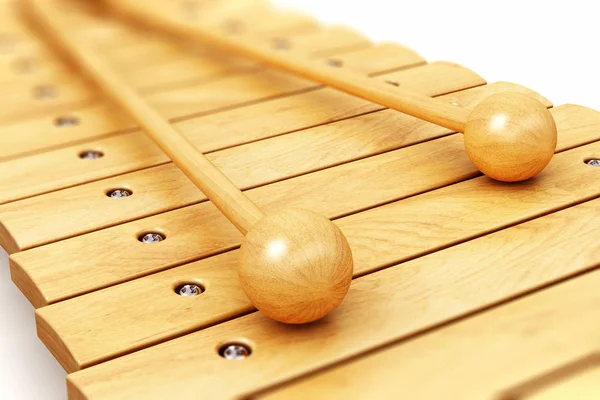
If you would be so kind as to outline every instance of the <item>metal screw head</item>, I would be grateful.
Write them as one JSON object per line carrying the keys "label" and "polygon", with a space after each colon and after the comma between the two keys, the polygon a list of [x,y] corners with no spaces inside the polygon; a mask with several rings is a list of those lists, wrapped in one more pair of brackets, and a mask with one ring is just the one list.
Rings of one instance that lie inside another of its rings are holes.
{"label": "metal screw head", "polygon": [[186,284],[181,286],[177,289],[177,293],[181,296],[188,297],[192,296],[196,296],[204,292],[204,290],[200,285],[194,284]]}
{"label": "metal screw head", "polygon": [[180,4],[182,16],[183,16],[190,19],[194,19],[198,17],[200,9],[200,5],[197,1],[193,0],[185,0],[187,1],[182,1]]}
{"label": "metal screw head", "polygon": [[596,167],[600,167],[600,159],[589,159],[591,160],[587,160],[586,163],[588,165]]}
{"label": "metal screw head", "polygon": [[275,49],[280,50],[286,50],[290,48],[291,44],[289,40],[285,38],[276,38],[272,40],[272,45]]}
{"label": "metal screw head", "polygon": [[57,97],[57,90],[54,86],[50,85],[39,85],[34,88],[34,94],[36,98],[44,100],[52,99],[56,97]]}
{"label": "metal screw head", "polygon": [[152,233],[146,233],[140,236],[139,239],[142,243],[156,243],[160,242],[166,238],[162,235],[158,233],[150,232]]}
{"label": "metal screw head", "polygon": [[228,360],[241,360],[246,358],[250,356],[251,352],[250,348],[245,345],[236,343],[228,344],[221,347],[219,354],[224,358]]}
{"label": "metal screw head", "polygon": [[244,29],[244,25],[242,21],[235,19],[229,19],[225,21],[224,20],[223,27],[224,31],[228,34],[233,35],[237,35],[242,33]]}
{"label": "metal screw head", "polygon": [[107,193],[107,196],[113,198],[124,198],[129,197],[132,193],[130,190],[126,189],[115,189]]}
{"label": "metal screw head", "polygon": [[87,150],[89,151],[84,151],[79,154],[79,158],[86,160],[92,160],[101,158],[105,155],[101,152],[96,150]]}
{"label": "metal screw head", "polygon": [[17,59],[14,63],[15,69],[20,73],[25,74],[32,73],[35,69],[35,67],[36,63],[34,59],[26,57],[25,57]]}
{"label": "metal screw head", "polygon": [[330,59],[328,60],[327,61],[328,65],[332,67],[336,67],[339,68],[343,66],[343,61],[339,59]]}
{"label": "metal screw head", "polygon": [[78,117],[72,116],[62,116],[57,118],[56,117],[55,124],[56,126],[63,127],[78,125],[79,121]]}

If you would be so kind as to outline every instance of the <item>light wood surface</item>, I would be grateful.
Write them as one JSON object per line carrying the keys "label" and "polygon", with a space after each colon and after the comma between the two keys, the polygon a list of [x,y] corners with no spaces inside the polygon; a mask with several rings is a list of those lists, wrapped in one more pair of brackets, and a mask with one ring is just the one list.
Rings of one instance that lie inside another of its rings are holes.
{"label": "light wood surface", "polygon": [[[593,220],[597,219],[600,202],[596,200],[475,240],[355,280],[345,301],[337,311],[318,323],[298,328],[270,322],[260,312],[229,321],[150,348],[70,375],[70,392],[79,391],[89,398],[122,398],[134,393],[147,398],[162,398],[182,386],[197,385],[210,398],[233,398],[273,385],[432,327],[582,270],[597,266],[600,255]],[[564,318],[546,318],[546,322],[581,335],[576,341],[554,329],[547,331],[551,338],[559,338],[561,343],[586,351],[597,339],[594,326],[599,320],[574,311],[597,308],[597,273],[591,280],[577,280],[572,290],[558,292],[555,302],[543,297],[536,304],[545,305],[540,315],[545,315],[560,304],[567,306],[561,314]],[[248,359],[234,362],[222,359],[216,352],[219,344],[238,340],[250,342],[253,352]],[[438,369],[437,379],[446,380],[447,362],[473,358],[485,349],[479,344],[477,352],[449,357],[442,363],[420,362],[423,367]],[[527,312],[535,308],[521,307],[525,315],[518,318],[519,324],[532,324],[530,329],[514,328],[525,335],[545,331],[533,328],[541,321]],[[488,320],[469,332],[487,331],[499,338],[504,331],[501,318],[497,323]],[[549,367],[548,362],[563,364],[559,352],[550,352],[544,356],[537,352],[543,368]],[[438,346],[424,346],[411,359],[419,361],[424,353],[434,353]],[[592,299],[591,308],[580,307],[588,295]],[[442,386],[422,385],[422,390],[438,390]],[[567,315],[581,322],[563,324]],[[195,393],[182,392],[181,397],[195,398]],[[493,362],[476,371],[497,367]],[[379,252],[371,250],[368,257],[379,257]],[[356,256],[361,252],[360,247],[353,247]],[[454,387],[464,389],[464,381]],[[357,256],[356,265],[363,265]],[[487,349],[497,348],[489,343]],[[198,297],[198,303],[205,299]]]}
{"label": "light wood surface", "polygon": [[[147,180],[136,184],[135,174],[115,180],[100,181],[90,186],[75,185],[84,181],[94,181],[102,177],[159,165],[169,160],[140,132],[61,149],[0,164],[0,171],[11,171],[12,191],[5,191],[4,197],[48,192],[67,186],[76,187],[0,206],[0,223],[11,233],[12,241],[0,241],[9,252],[24,249],[150,214],[155,210],[143,198],[131,197],[131,206],[120,210],[116,203],[109,203],[103,194],[110,189],[125,185],[149,191],[153,196],[164,193],[178,206],[193,203],[184,194],[190,192],[195,200],[201,194],[194,190],[181,190],[178,196],[172,196],[173,187],[168,185],[159,193],[155,184],[149,184],[154,190],[145,189]],[[448,130],[433,127],[397,112],[387,111],[384,124],[379,116],[375,114],[297,132],[222,150],[206,156],[216,165],[240,188],[245,189],[291,177],[447,134]],[[307,116],[313,107],[338,98],[338,92],[302,95],[281,104],[277,101],[270,102],[267,107],[253,107],[241,117],[252,111],[271,111],[271,118],[264,118],[272,124],[270,129],[264,129],[265,120],[256,121],[256,126],[247,120],[246,133],[256,136],[275,136],[276,132],[310,124],[315,117],[296,117],[298,122],[288,120],[289,115],[306,109]],[[420,84],[428,93],[443,93],[449,90],[479,84],[479,78],[459,68],[432,65],[420,71],[393,74],[412,78],[415,85]],[[233,128],[235,132],[243,130],[245,125],[232,123],[219,126],[222,117],[210,122],[204,131],[189,123],[185,126],[194,127],[186,138],[200,150],[209,151],[218,146]],[[463,93],[451,101],[459,101],[468,106],[496,91],[509,90],[528,90],[514,85],[494,85]],[[347,110],[350,115],[366,113],[372,108],[362,102],[342,102],[348,96],[342,95],[339,109],[333,108],[321,118],[344,119]],[[88,149],[101,149],[106,156],[97,160],[81,160],[77,155]],[[98,210],[95,216],[75,217],[72,213],[68,217],[57,209],[57,201],[64,206],[64,212]],[[406,121],[419,127],[411,137],[398,134],[398,127]],[[430,78],[441,71],[449,71],[441,84]],[[114,208],[107,213],[101,210],[101,204],[111,204]],[[180,176],[178,185],[189,186],[189,180]],[[176,207],[164,203],[159,206],[162,212]],[[36,230],[22,223],[24,219],[35,225]],[[314,106],[302,106],[313,100],[320,100]],[[84,202],[92,201],[89,207],[81,207]],[[56,219],[47,223],[38,218]],[[250,141],[247,136],[236,141]],[[141,170],[141,175],[153,172]],[[374,129],[381,134],[374,136]],[[333,151],[343,147],[345,151]]]}
{"label": "light wood surface", "polygon": [[[169,85],[175,79],[184,84],[200,83],[211,77],[228,75],[255,67],[253,62],[213,52],[192,52],[189,48],[182,45],[167,44],[164,40],[158,42],[161,46],[151,51],[140,52],[135,49],[146,48],[143,35],[137,34],[134,44],[138,47],[106,46],[118,56],[112,56],[110,52],[105,54],[117,65],[126,78],[134,84],[138,82],[145,90],[159,91],[167,89],[175,91],[176,85]],[[15,96],[5,103],[2,111],[10,114],[11,119],[25,117],[24,113],[19,114],[24,108],[28,112],[27,116],[31,116],[31,111],[44,112],[72,112],[74,107],[78,107],[80,101],[90,98],[91,94],[81,93],[73,79],[72,72],[61,72],[57,74],[51,75],[36,74],[30,78],[25,85],[21,81],[15,82],[7,90]],[[293,37],[298,39],[303,45],[296,51],[306,51],[310,48],[313,53],[322,57],[369,46],[366,40],[353,32],[341,29],[329,29],[316,32],[297,31]],[[164,59],[165,47],[180,58],[182,54],[186,54],[185,58],[191,63],[196,77],[184,76],[186,72],[168,63],[155,61]],[[32,97],[32,89],[45,82],[57,85],[58,97],[42,102]],[[256,24],[270,26],[269,20],[258,18]],[[20,51],[14,58],[24,57]],[[146,68],[139,68],[141,63]],[[175,111],[175,116],[182,116]],[[115,38],[109,43],[114,44]],[[121,42],[123,37],[117,37]],[[117,53],[114,49],[121,49]]]}
{"label": "light wood surface", "polygon": [[[5,189],[0,198],[0,243],[13,250],[30,249],[11,256],[12,278],[37,307],[36,322],[40,338],[69,372],[86,368],[68,379],[70,398],[93,398],[172,397],[173,392],[195,399],[199,391],[180,392],[181,387],[201,388],[210,399],[251,395],[274,384],[291,383],[267,394],[290,399],[304,383],[294,378],[317,372],[317,384],[334,375],[336,368],[320,379],[321,368],[341,363],[354,373],[358,388],[380,382],[376,390],[352,392],[345,397],[373,397],[399,378],[377,372],[382,365],[395,365],[396,359],[360,367],[366,360],[408,347],[401,360],[415,397],[427,392],[450,397],[473,384],[475,393],[522,399],[593,393],[596,367],[574,370],[570,367],[593,352],[593,313],[569,314],[567,309],[591,309],[583,283],[570,293],[529,302],[526,310],[515,297],[598,266],[599,248],[594,235],[598,214],[597,169],[582,162],[598,154],[598,113],[580,106],[562,106],[550,111],[560,130],[556,151],[561,153],[538,178],[508,187],[480,176],[465,152],[462,136],[364,100],[261,66],[256,62],[218,52],[197,43],[181,41],[73,10],[65,2],[52,1],[79,40],[95,50],[200,152],[271,216],[287,206],[314,209],[327,227],[312,240],[348,238],[356,260],[355,282],[341,308],[320,322],[299,329],[275,324],[252,307],[237,274],[242,236],[124,113],[104,100],[28,28],[0,7],[1,30],[16,38],[14,49],[0,55],[0,88],[11,95],[0,101],[0,182]],[[461,90],[486,83],[471,71],[449,63],[426,64],[416,53],[395,45],[373,45],[350,29],[320,27],[312,18],[272,9],[260,0],[182,2],[150,0],[143,4],[191,27],[199,25],[216,34],[259,44],[287,59],[302,58],[337,75],[358,73],[385,88],[434,96],[442,108],[470,110],[491,94],[515,91],[530,94],[549,107],[549,101],[522,86],[504,83]],[[247,343],[253,352],[247,361],[227,361],[216,354],[221,345],[228,342]],[[462,361],[467,333],[486,351],[473,352],[446,378],[443,357]],[[38,84],[60,82],[59,97],[42,101],[31,96]],[[179,297],[175,291],[184,283],[198,283],[205,291],[197,297]],[[139,235],[155,230],[167,238],[155,246],[138,242]],[[299,397],[337,397],[331,382]],[[82,151],[100,149],[105,157],[88,162],[77,157]],[[125,187],[134,193],[128,199],[110,199],[107,191]],[[295,242],[313,234],[292,229],[285,233]],[[75,117],[76,125],[57,126],[56,119]],[[350,275],[341,273],[342,294]],[[565,337],[582,343],[563,345]],[[430,352],[430,345],[448,353]],[[499,302],[510,303],[485,312]],[[338,219],[329,226],[326,217]]]}
{"label": "light wood surface", "polygon": [[306,78],[317,81],[385,106],[443,126],[456,131],[462,131],[468,118],[468,112],[462,108],[431,100],[430,98],[402,88],[393,89],[390,85],[376,84],[343,69],[332,68],[309,61],[303,57],[286,54],[282,54],[268,42],[249,39],[239,40],[232,39],[193,21],[185,20],[180,13],[169,12],[162,7],[154,8],[141,7],[132,1],[108,1],[112,9],[135,21],[187,39],[201,41],[230,52],[244,55],[295,73]]}
{"label": "light wood surface", "polygon": [[[598,351],[597,331],[600,327],[600,318],[596,318],[594,311],[600,304],[600,297],[595,289],[600,282],[600,270],[590,273],[457,323],[403,344],[383,349],[374,354],[267,395],[256,397],[262,399],[303,399],[315,397],[322,399],[408,398],[415,399],[487,399],[544,400],[567,399],[590,400],[598,398],[600,394],[599,365],[585,365],[581,370],[557,376],[526,395],[502,396],[507,388],[533,379],[582,358],[589,358],[591,352]],[[402,377],[401,384],[389,385],[398,376]]]}
{"label": "light wood surface", "polygon": [[[203,114],[202,125],[207,129],[199,129],[198,118],[178,119],[177,128],[191,140],[200,135],[205,135],[198,142],[203,143],[221,138],[221,142],[216,147],[232,145],[231,141],[244,139],[242,135],[257,134],[255,129],[242,130],[245,120],[251,128],[262,122],[261,130],[275,133],[281,133],[273,129],[282,125],[292,130],[353,116],[352,110],[364,104],[365,112],[376,107],[371,104],[351,96],[347,96],[333,90],[321,88],[304,94],[313,97],[308,99],[301,94],[281,97],[236,108],[234,103],[226,110],[213,114]],[[59,146],[66,146],[73,142],[89,140],[116,133],[133,126],[133,122],[126,119],[114,106],[107,104],[79,107],[75,110],[62,110],[63,115],[76,115],[79,119],[79,125],[60,128],[53,125],[58,113],[44,113],[39,116],[32,116],[25,120],[3,125],[3,132],[15,138],[1,149],[0,159],[18,156]],[[335,55],[336,59],[343,60],[346,66],[369,75],[424,64],[424,60],[414,52],[397,45],[379,45]],[[235,135],[213,135],[209,132],[222,127]],[[286,117],[274,121],[270,119],[286,111]],[[444,64],[433,64],[433,68],[445,69]],[[401,75],[394,74],[392,79],[402,79]],[[201,147],[205,151],[215,148]],[[250,86],[241,81],[240,86]],[[298,121],[298,125],[292,124],[292,120]],[[40,134],[41,130],[52,134]],[[420,78],[418,74],[409,79]],[[187,135],[193,129],[193,134]],[[419,82],[426,80],[421,78]]]}
{"label": "light wood surface", "polygon": [[[237,234],[231,236],[231,232],[214,213],[213,206],[209,204],[200,204],[162,215],[139,220],[126,224],[16,254],[12,258],[14,280],[34,305],[38,306],[128,279],[130,273],[137,276],[212,254],[224,245],[226,249],[239,243]],[[328,174],[321,172],[283,181],[278,184],[252,190],[250,194],[261,203],[267,201],[272,210],[287,204],[293,207],[310,208],[330,217],[343,215],[410,195],[436,188],[474,174],[472,164],[460,153],[461,139],[453,138],[456,147],[451,151],[448,142],[426,145],[429,152],[440,152],[439,163],[432,163],[426,153],[418,154],[420,147],[410,148],[406,160],[410,164],[390,165],[390,174],[379,174],[380,179],[364,179],[360,168],[355,168],[353,172],[362,178],[357,181],[352,175],[342,174],[347,179],[341,179],[332,172]],[[401,147],[405,144],[419,142],[432,128],[435,136],[444,135],[435,133],[436,128],[411,118],[421,129],[409,129],[415,136],[399,137],[395,130],[389,131],[389,138],[397,144],[389,149]],[[165,229],[171,239],[161,243],[160,247],[140,246],[137,240],[132,241],[140,232],[159,228]],[[417,179],[408,180],[406,176],[397,173],[398,167],[424,171]],[[199,249],[184,245],[190,238],[199,236],[205,243]],[[431,173],[430,164],[457,176]],[[143,258],[144,262],[128,261],[147,251],[151,252]],[[593,125],[581,126],[582,132],[597,131]],[[115,269],[107,275],[108,270],[104,266],[108,263],[114,263]],[[78,258],[78,252],[85,248],[85,257]],[[569,130],[574,139],[579,129]],[[352,164],[348,168],[358,165],[369,165],[370,159],[364,164]],[[90,274],[90,280],[84,279],[83,274]],[[368,125],[378,120],[366,119]],[[62,275],[60,284],[54,277]],[[68,276],[72,276],[74,281],[67,283]],[[370,149],[360,147],[362,154]],[[377,172],[377,162],[371,164]],[[213,232],[213,237],[209,238],[207,232]],[[68,263],[61,257],[69,257]],[[455,163],[451,169],[448,162]],[[362,191],[360,183],[366,185]],[[357,198],[359,189],[362,194]],[[97,272],[105,277],[96,276]]]}
{"label": "light wood surface", "polygon": [[[98,292],[74,298],[39,310],[40,336],[48,344],[61,338],[69,349],[56,350],[55,355],[68,370],[87,366],[136,348],[213,324],[247,312],[251,304],[242,304],[241,289],[235,286],[235,256],[226,253],[156,275],[142,278]],[[550,176],[558,180],[540,179],[537,185],[524,186],[516,195],[509,185],[498,184],[484,177],[470,180],[336,220],[352,246],[355,263],[355,275],[360,276],[489,232],[566,205],[557,204],[573,196],[589,197],[582,192],[596,171],[582,163],[583,154],[591,154],[596,147],[584,146],[556,156]],[[464,179],[474,175],[475,170],[461,150],[462,142],[459,135],[452,136],[314,174],[321,187],[328,186],[331,191],[324,196],[307,195],[316,192],[309,179],[288,180],[256,191],[265,193],[266,209],[288,206],[302,206],[304,201],[326,215],[342,215],[413,194],[430,189],[434,179]],[[72,290],[88,273],[93,262],[90,257],[76,270],[63,273],[57,270],[64,265],[72,266],[80,256],[50,264],[49,254],[73,254],[77,247],[94,248],[89,242],[78,238],[14,255],[11,260],[23,260],[25,255],[37,253],[30,261],[44,259],[36,271],[28,270],[29,276],[39,276],[42,271],[47,274],[47,290],[55,290],[62,284],[62,290]],[[190,224],[181,224],[171,237],[180,242],[169,245],[166,240],[162,249],[144,254],[138,252],[135,256],[148,260],[172,252],[175,257],[188,256],[183,245],[194,235],[189,229]],[[132,270],[133,257],[120,252],[111,261],[104,251],[100,269],[89,275],[89,281],[98,284],[108,273],[119,274],[128,267]],[[180,282],[200,280],[207,288],[206,296],[190,304],[183,304],[172,292],[172,287]],[[217,224],[222,225],[214,208],[207,203],[196,207],[207,220],[192,225],[200,228],[198,233],[218,228]],[[125,334],[119,328],[124,316],[116,311],[124,307],[136,315],[144,315],[140,329],[131,329]],[[408,165],[423,165],[422,169],[416,168],[407,176],[389,174],[385,184],[374,180],[374,171],[405,169]],[[99,233],[98,246],[105,240],[126,235],[122,225]],[[184,321],[177,314],[188,311],[192,307],[196,318]],[[464,166],[452,172],[447,161],[452,160],[458,164],[462,154]],[[427,163],[418,161],[425,154],[440,161]],[[174,213],[167,213],[158,224],[173,220]],[[144,224],[132,223],[129,232],[139,230]],[[202,248],[207,250],[214,245],[208,237]],[[509,207],[507,202],[516,202],[520,207]],[[60,284],[49,280],[60,275]],[[96,333],[88,336],[80,334],[89,330]],[[147,261],[140,267],[149,268],[151,264]],[[579,188],[571,184],[579,178]],[[231,268],[229,275],[225,275],[224,268]],[[482,253],[474,252],[473,257],[480,257]],[[240,242],[231,240],[232,247]],[[68,275],[80,277],[70,280]],[[173,314],[166,310],[173,306]],[[522,205],[524,198],[531,199]],[[212,293],[209,285],[215,285]]]}
{"label": "light wood surface", "polygon": [[117,1],[107,0],[105,4],[110,4],[113,9],[128,19],[182,38],[199,41],[235,54],[240,54],[338,89],[348,93],[458,132],[468,132],[467,144],[471,159],[483,173],[494,179],[507,182],[522,181],[533,177],[546,167],[554,153],[557,137],[556,125],[545,107],[534,99],[525,99],[519,95],[492,96],[471,114],[459,105],[449,105],[403,87],[392,89],[384,83],[370,81],[360,74],[340,68],[337,63],[318,64],[302,56],[282,54],[281,47],[262,40],[255,41],[250,38],[231,38],[209,28],[195,20],[186,19],[179,13],[167,12],[163,9],[143,7],[131,0]]}
{"label": "light wood surface", "polygon": [[238,271],[241,286],[254,306],[274,320],[292,324],[302,324],[315,321],[325,316],[339,305],[347,293],[352,279],[353,267],[352,253],[348,243],[341,231],[328,219],[311,211],[288,209],[265,215],[254,202],[238,188],[163,117],[153,108],[123,79],[117,74],[106,60],[96,54],[95,50],[77,38],[60,12],[56,12],[53,5],[43,1],[30,0],[26,2],[30,15],[58,49],[65,52],[74,64],[119,106],[132,116],[150,138],[207,197],[244,236],[241,246]]}
{"label": "light wood surface", "polygon": [[[281,107],[277,102],[279,96],[305,93],[308,87],[300,87],[280,73],[273,74],[269,71],[259,71],[185,89],[186,93],[192,93],[190,98],[181,90],[157,94],[152,97],[154,106],[165,112],[177,113],[184,109],[202,111],[203,118],[209,113],[247,105],[252,106],[261,100],[272,100],[269,106],[276,118],[269,129],[261,129],[269,119],[259,119],[261,124],[254,129],[249,120],[247,131],[253,132],[252,137],[239,139],[234,135],[214,135],[214,131],[228,132],[232,125],[241,131],[243,120],[235,118],[237,113],[226,112],[212,120],[205,129],[198,129],[201,119],[195,121],[193,129],[191,121],[180,129],[185,133],[189,128],[190,134],[186,137],[204,152],[223,146],[225,140],[227,147],[281,133],[280,124],[285,126],[286,117],[293,112],[285,106],[291,104],[285,101]],[[0,163],[0,179],[10,180],[10,190],[3,191],[1,203],[85,182],[96,178],[115,174],[115,170],[107,169],[104,176],[103,169],[93,163],[84,164],[64,147],[56,151],[11,160]],[[406,70],[385,75],[399,79],[415,79],[415,84],[434,94],[439,94],[482,84],[483,80],[468,70],[445,64],[424,69],[422,74],[418,71]],[[369,111],[359,107],[355,112],[353,108],[365,102],[340,102],[340,108],[332,108],[333,114],[323,112],[310,117],[296,117],[297,124],[291,125],[289,129],[293,130],[319,123],[323,120],[336,120]],[[308,109],[306,115],[313,107],[306,106],[306,102],[318,97],[321,101],[340,100],[331,90],[287,100]],[[122,173],[153,165],[135,154],[119,153],[135,166],[118,169]],[[117,154],[112,162],[108,147],[105,152],[107,156],[99,160],[105,167],[122,162],[122,158]],[[428,83],[434,74],[448,71],[437,80],[443,81],[445,76],[447,81],[439,86]],[[103,145],[89,142],[87,146],[76,144],[77,152]],[[72,137],[87,129],[87,125],[74,131]],[[31,140],[44,140],[37,136],[29,135]],[[23,126],[16,126],[14,131],[21,132]],[[222,120],[237,121],[220,125]],[[86,178],[92,170],[93,178]],[[257,115],[253,114],[252,120],[257,121]],[[246,114],[256,110],[251,107]],[[240,86],[245,88],[244,92],[239,91]],[[73,164],[68,164],[66,160],[72,160]],[[120,113],[116,117],[123,119]],[[130,142],[127,146],[136,145]],[[57,164],[56,160],[63,161]]]}

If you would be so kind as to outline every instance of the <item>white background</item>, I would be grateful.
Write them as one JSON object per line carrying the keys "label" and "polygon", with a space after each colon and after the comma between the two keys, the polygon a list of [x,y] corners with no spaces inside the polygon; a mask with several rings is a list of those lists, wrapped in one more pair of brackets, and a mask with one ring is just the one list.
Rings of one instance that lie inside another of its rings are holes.
{"label": "white background", "polygon": [[[376,41],[394,41],[413,48],[430,61],[443,60],[457,62],[474,70],[490,82],[502,80],[523,84],[543,94],[557,105],[571,103],[584,105],[600,110],[600,97],[597,93],[600,88],[600,59],[597,41],[600,37],[596,1],[584,0],[559,1],[525,0],[482,1],[464,0],[419,0],[406,1],[394,0],[344,1],[322,0],[279,0],[278,3],[308,12],[326,22],[343,24],[357,29]],[[6,255],[0,252],[0,400],[27,399],[53,400],[65,398],[65,373],[36,337],[32,308],[10,281]]]}

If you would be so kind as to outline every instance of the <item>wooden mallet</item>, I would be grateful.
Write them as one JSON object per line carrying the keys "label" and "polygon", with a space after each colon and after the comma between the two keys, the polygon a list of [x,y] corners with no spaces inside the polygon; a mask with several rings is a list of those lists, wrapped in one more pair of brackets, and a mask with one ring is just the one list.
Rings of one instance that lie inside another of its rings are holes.
{"label": "wooden mallet", "polygon": [[203,155],[154,110],[124,81],[116,74],[107,63],[85,44],[68,28],[69,22],[45,0],[28,0],[28,8],[33,17],[48,36],[61,49],[118,104],[131,115],[153,140],[245,236],[241,246],[239,260],[239,274],[242,287],[253,305],[271,318],[282,322],[295,324],[311,322],[326,315],[340,304],[349,289],[353,274],[353,261],[350,247],[343,233],[329,219],[310,211],[298,209],[286,209],[266,215]]}
{"label": "wooden mallet", "polygon": [[530,96],[518,93],[503,93],[490,96],[474,108],[472,112],[414,92],[341,68],[335,63],[330,63],[274,48],[269,41],[240,35],[232,37],[185,18],[182,14],[171,15],[133,0],[103,0],[105,4],[122,16],[139,23],[188,40],[201,41],[213,47],[247,56],[264,63],[327,85],[348,93],[464,134],[464,143],[469,157],[479,170],[493,179],[509,182],[520,181],[533,177],[544,169],[553,156],[557,141],[557,130],[553,117],[543,104]]}

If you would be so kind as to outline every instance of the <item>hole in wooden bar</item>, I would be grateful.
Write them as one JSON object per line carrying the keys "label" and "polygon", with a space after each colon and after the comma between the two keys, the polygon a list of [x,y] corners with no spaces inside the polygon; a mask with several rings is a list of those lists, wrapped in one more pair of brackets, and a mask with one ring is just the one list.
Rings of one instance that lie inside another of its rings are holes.
{"label": "hole in wooden bar", "polygon": [[98,159],[104,157],[104,153],[98,150],[86,150],[79,153],[79,157],[82,159],[87,160],[91,160]]}
{"label": "hole in wooden bar", "polygon": [[73,116],[62,116],[55,119],[54,124],[59,127],[65,127],[74,126],[79,124],[79,120],[77,117]]}
{"label": "hole in wooden bar", "polygon": [[252,354],[252,350],[249,344],[245,343],[242,341],[233,341],[222,344],[218,349],[218,354],[222,357],[228,360],[242,360],[248,357]]}
{"label": "hole in wooden bar", "polygon": [[243,33],[244,29],[244,23],[241,21],[237,19],[229,19],[224,21],[223,26],[223,30],[228,34],[233,35],[237,35]]}
{"label": "hole in wooden bar", "polygon": [[33,93],[36,98],[42,100],[48,100],[56,98],[58,96],[58,92],[56,87],[52,85],[38,85],[33,89]]}
{"label": "hole in wooden bar", "polygon": [[106,192],[106,196],[115,199],[125,198],[130,196],[134,193],[129,189],[127,188],[119,188],[115,189],[112,189]]}
{"label": "hole in wooden bar", "polygon": [[401,85],[400,82],[393,80],[386,80],[385,83],[386,83],[393,86],[398,87]]}
{"label": "hole in wooden bar", "polygon": [[328,59],[327,62],[329,66],[339,68],[343,66],[343,61],[339,59]]}
{"label": "hole in wooden bar", "polygon": [[139,234],[138,236],[138,241],[145,243],[151,244],[154,243],[158,243],[165,240],[166,236],[161,232],[155,231],[149,231]]}
{"label": "hole in wooden bar", "polygon": [[194,297],[199,295],[205,292],[205,286],[197,282],[190,282],[177,285],[174,291],[180,296],[185,297]]}
{"label": "hole in wooden bar", "polygon": [[200,8],[200,4],[198,1],[190,0],[185,0],[187,1],[182,1],[180,4],[180,9],[182,17],[189,19],[196,19],[199,15]]}
{"label": "hole in wooden bar", "polygon": [[22,74],[29,74],[34,72],[36,68],[35,68],[37,63],[35,59],[28,57],[24,57],[16,60],[15,60],[13,64],[15,69],[17,73]]}
{"label": "hole in wooden bar", "polygon": [[284,38],[274,38],[272,41],[272,47],[277,50],[287,50],[291,48],[291,43],[288,39]]}
{"label": "hole in wooden bar", "polygon": [[590,166],[596,167],[600,167],[600,158],[591,158],[584,160],[585,164],[589,165]]}

